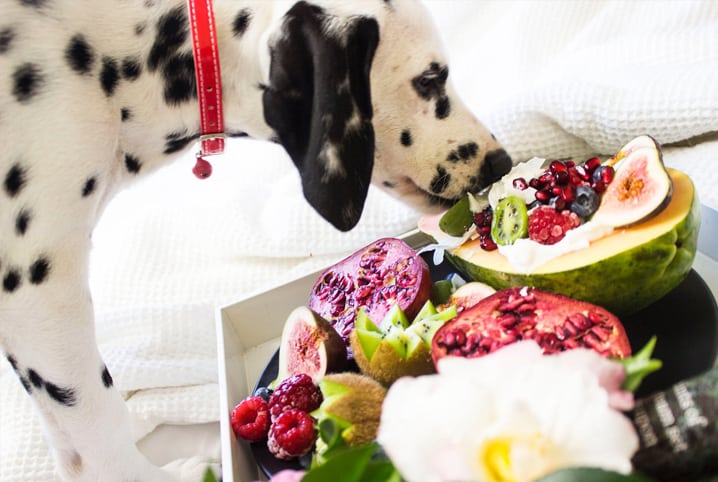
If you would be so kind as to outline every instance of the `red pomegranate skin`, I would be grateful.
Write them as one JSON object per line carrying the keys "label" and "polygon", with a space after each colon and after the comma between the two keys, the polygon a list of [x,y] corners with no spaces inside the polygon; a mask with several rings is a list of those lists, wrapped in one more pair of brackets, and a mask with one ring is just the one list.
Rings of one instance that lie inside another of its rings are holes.
{"label": "red pomegranate skin", "polygon": [[409,319],[414,317],[431,295],[433,283],[428,265],[416,251],[398,238],[382,238],[362,248],[346,258],[330,267],[320,275],[311,292],[308,304],[310,308],[331,323],[349,348],[349,335],[353,328],[357,310],[364,306],[370,319],[379,325],[393,304],[398,303]]}
{"label": "red pomegranate skin", "polygon": [[608,310],[593,304],[529,287],[513,287],[495,292],[442,326],[436,333],[432,341],[432,357],[435,364],[442,358],[447,356],[478,357],[486,355],[506,345],[520,340],[531,339],[537,342],[547,354],[554,353],[580,347],[592,349],[609,358],[624,358],[631,355],[630,343],[621,321]]}

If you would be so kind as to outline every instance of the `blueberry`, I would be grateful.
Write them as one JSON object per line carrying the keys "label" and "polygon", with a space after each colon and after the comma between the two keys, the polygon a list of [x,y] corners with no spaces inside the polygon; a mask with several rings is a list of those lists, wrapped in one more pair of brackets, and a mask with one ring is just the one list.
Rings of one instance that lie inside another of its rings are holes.
{"label": "blueberry", "polygon": [[576,190],[576,199],[571,204],[571,210],[577,214],[581,219],[588,219],[597,209],[601,199],[594,189],[587,186],[579,186]]}
{"label": "blueberry", "polygon": [[259,396],[260,397],[266,401],[268,401],[272,393],[272,390],[267,387],[258,387],[255,391],[253,395],[255,396]]}

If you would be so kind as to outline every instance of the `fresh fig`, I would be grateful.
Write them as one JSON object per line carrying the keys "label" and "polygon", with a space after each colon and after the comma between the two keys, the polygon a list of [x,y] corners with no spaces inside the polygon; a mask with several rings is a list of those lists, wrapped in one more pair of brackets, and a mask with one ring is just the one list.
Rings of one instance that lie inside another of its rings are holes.
{"label": "fresh fig", "polygon": [[343,341],[331,324],[307,307],[302,306],[294,309],[290,314],[285,322],[281,336],[279,351],[277,382],[298,374],[303,373],[309,375],[316,384],[327,373],[342,371],[346,368],[346,347]]}
{"label": "fresh fig", "polygon": [[608,184],[597,209],[590,220],[615,227],[626,227],[640,223],[656,215],[670,203],[673,187],[672,180],[663,162],[661,149],[657,142],[649,136],[640,136],[628,143],[608,162],[614,166],[615,173],[612,181]]}
{"label": "fresh fig", "polygon": [[607,357],[623,359],[631,354],[631,347],[623,325],[617,317],[602,307],[578,300],[528,287],[513,287],[498,291],[482,300],[439,328],[432,340],[432,357],[435,363],[444,356],[480,357],[508,344],[525,339],[535,340],[543,349],[545,353],[552,353],[580,347],[590,348]]}
{"label": "fresh fig", "polygon": [[447,321],[457,315],[456,307],[451,305],[439,313],[431,301],[427,301],[417,316],[410,322],[398,305],[394,305],[387,314],[384,320],[377,326],[366,314],[365,310],[360,310],[355,323],[355,327],[350,336],[350,341],[355,360],[361,372],[373,378],[385,386],[390,386],[394,381],[403,376],[416,376],[433,373],[435,369],[431,355],[431,341],[436,331]]}
{"label": "fresh fig", "polygon": [[449,297],[449,303],[454,305],[459,313],[473,306],[486,297],[496,292],[494,288],[487,284],[477,281],[473,281],[464,284],[455,290]]}
{"label": "fresh fig", "polygon": [[[358,309],[364,307],[371,320],[383,320],[391,307],[397,303],[408,317],[414,317],[431,295],[433,284],[428,266],[415,250],[401,240],[394,238],[382,238],[372,243],[332,266],[323,272],[311,290],[308,306],[332,324],[348,347],[350,334],[353,328]],[[352,357],[350,349],[347,356]]]}

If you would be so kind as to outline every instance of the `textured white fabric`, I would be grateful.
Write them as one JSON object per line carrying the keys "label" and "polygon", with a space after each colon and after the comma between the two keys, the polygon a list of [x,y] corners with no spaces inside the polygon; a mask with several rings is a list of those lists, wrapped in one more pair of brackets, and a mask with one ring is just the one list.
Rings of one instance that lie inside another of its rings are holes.
{"label": "textured white fabric", "polygon": [[[228,154],[213,160],[215,173],[202,183],[191,176],[192,156],[186,157],[152,177],[121,193],[109,206],[93,238],[91,278],[97,317],[97,335],[103,355],[136,420],[138,439],[162,424],[204,424],[218,421],[216,344],[214,310],[231,300],[326,265],[378,237],[398,234],[414,227],[418,214],[373,188],[361,223],[352,233],[337,233],[309,208],[301,196],[298,176],[280,147],[244,139],[230,143]],[[517,161],[533,156],[582,158],[593,154],[610,155],[635,135],[649,133],[665,144],[687,141],[685,145],[665,148],[665,162],[692,175],[704,203],[718,209],[718,141],[710,133],[718,132],[718,3],[708,0],[701,2],[488,1],[437,0],[427,2],[446,40],[452,79],[465,101],[487,123]],[[0,482],[53,481],[53,469],[28,399],[4,360],[0,362]],[[173,460],[173,447],[182,445],[174,431],[161,460]],[[215,447],[198,447],[196,452],[218,459]],[[186,456],[186,447],[175,456],[180,464]]]}

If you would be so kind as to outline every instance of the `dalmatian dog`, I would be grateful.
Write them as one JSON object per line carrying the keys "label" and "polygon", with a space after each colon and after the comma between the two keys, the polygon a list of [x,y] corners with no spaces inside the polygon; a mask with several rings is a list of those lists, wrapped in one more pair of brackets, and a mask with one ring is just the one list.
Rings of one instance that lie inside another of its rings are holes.
{"label": "dalmatian dog", "polygon": [[[185,0],[0,0],[0,207],[0,349],[35,405],[60,477],[69,481],[175,481],[173,476],[151,465],[134,445],[128,412],[96,347],[91,293],[88,287],[88,265],[93,227],[114,194],[138,177],[152,172],[182,152],[197,146],[200,121],[188,12]],[[299,171],[306,200],[337,229],[350,230],[359,220],[370,182],[428,213],[445,207],[469,191],[476,191],[510,170],[511,160],[491,133],[461,103],[448,81],[449,69],[433,25],[423,6],[411,0],[301,1],[215,0],[214,5],[222,78],[226,136],[248,136],[282,144]]]}

